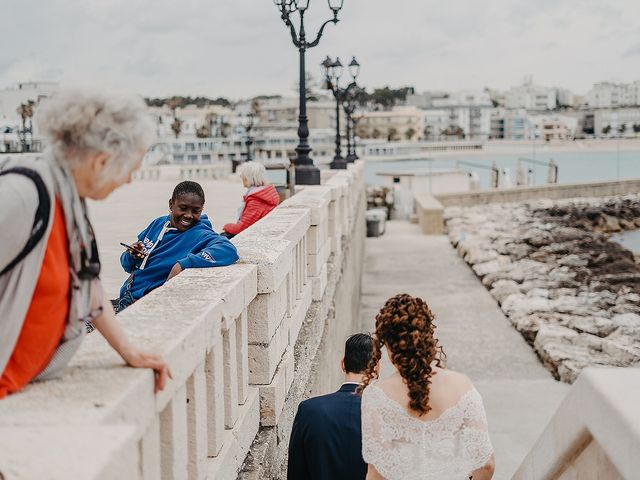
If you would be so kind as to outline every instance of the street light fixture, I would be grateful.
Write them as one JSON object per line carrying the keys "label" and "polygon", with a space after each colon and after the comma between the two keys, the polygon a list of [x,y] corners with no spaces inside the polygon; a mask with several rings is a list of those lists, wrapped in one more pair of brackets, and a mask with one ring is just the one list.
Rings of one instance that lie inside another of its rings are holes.
{"label": "street light fixture", "polygon": [[[345,0],[328,0],[328,5],[333,14],[331,18],[323,23],[313,41],[307,42],[304,21],[304,16],[310,4],[310,0],[274,0],[274,4],[278,7],[283,21],[290,31],[292,42],[299,52],[299,106],[298,131],[299,143],[295,150],[297,155],[294,161],[295,165],[295,184],[316,185],[320,184],[320,172],[309,155],[312,150],[308,142],[309,131],[306,104],[305,53],[307,49],[317,46],[327,25],[331,23],[336,24],[338,20],[338,14]],[[297,30],[293,24],[291,17],[296,11],[299,15],[299,26]]]}
{"label": "street light fixture", "polygon": [[[335,169],[346,169],[349,161],[353,162],[357,158],[351,150],[351,121],[349,117],[355,109],[355,100],[352,93],[357,85],[355,80],[359,74],[360,66],[354,56],[349,66],[349,72],[352,77],[352,81],[346,88],[342,89],[339,86],[339,81],[343,71],[343,66],[338,57],[334,62],[327,56],[321,65],[324,71],[326,88],[331,90],[336,101],[336,142],[335,155],[333,160],[330,164],[330,168]],[[340,113],[340,109],[341,105],[347,115],[347,159],[343,158],[341,154]]]}

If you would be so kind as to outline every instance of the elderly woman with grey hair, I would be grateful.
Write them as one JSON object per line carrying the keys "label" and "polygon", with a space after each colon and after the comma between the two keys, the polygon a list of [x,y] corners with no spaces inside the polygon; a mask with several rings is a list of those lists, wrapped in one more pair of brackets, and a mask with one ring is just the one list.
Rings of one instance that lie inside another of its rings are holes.
{"label": "elderly woman with grey hair", "polygon": [[266,178],[266,170],[263,164],[256,161],[251,161],[243,164],[239,167],[238,172],[243,184],[247,191],[243,198],[243,203],[240,208],[240,212],[238,222],[224,225],[222,234],[228,237],[233,237],[253,224],[266,215],[278,205],[280,200],[278,192],[273,185],[267,185]]}
{"label": "elderly woman with grey hair", "polygon": [[115,97],[89,92],[69,91],[59,93],[45,103],[38,115],[39,125],[49,141],[49,149],[39,158],[14,158],[0,163],[0,309],[0,398],[19,390],[35,379],[49,379],[59,375],[78,348],[87,330],[86,324],[91,322],[129,366],[154,369],[156,391],[161,390],[170,374],[167,364],[160,356],[142,351],[129,342],[116,319],[110,302],[105,295],[99,278],[100,264],[96,242],[84,199],[102,200],[121,185],[131,181],[132,172],[140,166],[151,137],[152,127],[143,103],[139,98]]}

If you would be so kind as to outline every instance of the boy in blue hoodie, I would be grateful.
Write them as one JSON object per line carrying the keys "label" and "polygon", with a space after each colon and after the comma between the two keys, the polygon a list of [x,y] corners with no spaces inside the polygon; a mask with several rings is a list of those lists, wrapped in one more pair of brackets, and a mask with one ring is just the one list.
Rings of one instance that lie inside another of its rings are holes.
{"label": "boy in blue hoodie", "polygon": [[233,264],[239,258],[235,247],[228,239],[214,232],[206,214],[202,215],[205,197],[202,187],[197,182],[185,181],[176,185],[169,203],[170,214],[156,219],[143,231],[138,236],[138,241],[130,246],[134,251],[127,250],[120,257],[121,265],[130,275],[121,288],[120,297],[117,302],[116,311],[121,311],[152,290],[162,285],[171,278],[187,268],[206,268]]}

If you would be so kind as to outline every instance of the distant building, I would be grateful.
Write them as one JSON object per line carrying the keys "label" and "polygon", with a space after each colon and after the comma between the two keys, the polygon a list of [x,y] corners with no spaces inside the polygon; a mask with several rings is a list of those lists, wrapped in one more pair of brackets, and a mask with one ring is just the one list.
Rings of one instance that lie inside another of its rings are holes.
{"label": "distant building", "polygon": [[494,109],[491,113],[491,133],[490,138],[494,139],[515,140],[527,140],[534,138],[534,129],[525,109],[510,110],[502,109]]}
{"label": "distant building", "polygon": [[632,83],[626,83],[600,82],[595,84],[587,94],[587,104],[592,108],[612,108],[630,106],[640,106],[640,81],[636,81]]}
{"label": "distant building", "polygon": [[576,116],[563,115],[554,113],[552,114],[530,115],[529,120],[535,132],[536,137],[546,141],[557,141],[572,140],[578,132],[578,128],[579,122]]}
{"label": "distant building", "polygon": [[453,137],[483,140],[489,138],[491,127],[491,111],[493,103],[487,91],[464,90],[450,94],[446,94],[442,92],[427,92],[408,96],[407,103],[423,110],[423,126],[422,138],[429,140],[452,139]]}
{"label": "distant building", "polygon": [[[290,97],[280,97],[276,98],[257,100],[256,105],[257,115],[263,127],[273,129],[286,129],[297,128],[299,111],[299,102],[298,98]],[[308,124],[310,129],[335,129],[336,121],[336,103],[333,98],[325,97],[320,97],[319,101],[307,101],[307,110]],[[344,122],[344,113],[341,108],[340,114],[341,126],[342,131],[346,125]]]}
{"label": "distant building", "polygon": [[530,76],[522,85],[513,87],[505,93],[505,107],[509,109],[523,109],[536,111],[553,110],[557,107],[557,90],[553,88],[534,85]]}
{"label": "distant building", "polygon": [[417,140],[422,138],[424,133],[423,112],[415,106],[399,106],[387,111],[378,111],[366,112],[358,122],[357,127],[357,135],[363,138],[386,139],[391,141],[408,140]]}
{"label": "distant building", "polygon": [[593,112],[593,132],[595,136],[602,137],[632,137],[640,135],[640,108],[620,108],[618,109],[598,109]]}

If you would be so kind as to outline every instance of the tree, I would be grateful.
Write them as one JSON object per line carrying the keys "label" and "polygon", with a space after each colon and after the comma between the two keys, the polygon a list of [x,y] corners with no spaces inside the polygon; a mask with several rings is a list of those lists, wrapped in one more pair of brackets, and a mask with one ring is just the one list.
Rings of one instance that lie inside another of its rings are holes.
{"label": "tree", "polygon": [[633,124],[633,129],[634,133],[640,133],[640,124]]}
{"label": "tree", "polygon": [[411,141],[416,133],[417,133],[417,131],[411,127],[405,131],[405,136],[407,140]]}
{"label": "tree", "polygon": [[611,125],[606,125],[606,126],[602,128],[602,132],[604,135],[608,135],[610,133],[611,129]]}
{"label": "tree", "polygon": [[622,135],[626,132],[627,126],[624,122],[623,124],[619,125],[618,129],[618,133]]}
{"label": "tree", "polygon": [[210,127],[207,125],[200,125],[196,130],[196,137],[199,138],[206,138],[210,137]]}
{"label": "tree", "polygon": [[381,132],[376,128],[374,128],[371,134],[371,138],[376,139],[380,138],[381,134]]}
{"label": "tree", "polygon": [[214,136],[213,127],[217,119],[217,114],[210,112],[205,117],[206,126],[207,126],[208,130],[208,134],[209,138]]}
{"label": "tree", "polygon": [[[305,75],[306,101],[318,101],[319,95],[316,90],[318,86],[317,82],[311,73],[307,72],[306,71]],[[299,92],[300,85],[299,81],[295,83],[295,92]]]}
{"label": "tree", "polygon": [[[33,137],[32,118],[34,114],[34,110],[35,102],[32,100],[28,100],[26,103],[22,103],[16,110],[18,114],[22,120],[22,130],[19,135],[23,151],[27,151],[31,148],[27,145],[27,140],[26,136],[28,131],[30,133],[31,141],[28,143],[33,144]],[[29,126],[27,129],[26,123],[29,119]]]}
{"label": "tree", "polygon": [[394,127],[390,127],[387,133],[387,139],[389,142],[398,140],[398,132],[396,128]]}
{"label": "tree", "polygon": [[231,124],[225,121],[223,121],[220,126],[220,134],[223,138],[227,138],[231,132],[230,133],[231,128]]}
{"label": "tree", "polygon": [[171,125],[171,129],[172,129],[175,135],[176,139],[178,139],[182,129],[182,121],[176,117],[174,117],[174,120]]}

